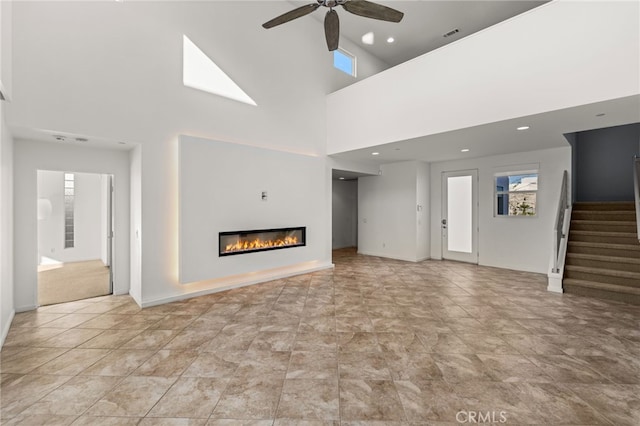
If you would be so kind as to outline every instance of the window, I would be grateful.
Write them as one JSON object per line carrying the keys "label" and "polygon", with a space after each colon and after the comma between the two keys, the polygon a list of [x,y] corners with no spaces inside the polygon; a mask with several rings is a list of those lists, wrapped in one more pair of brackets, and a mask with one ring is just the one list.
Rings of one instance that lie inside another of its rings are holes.
{"label": "window", "polygon": [[74,212],[75,190],[75,177],[73,173],[64,173],[64,230],[65,228],[64,237],[64,248],[74,248]]}
{"label": "window", "polygon": [[496,216],[535,216],[537,212],[538,171],[522,171],[520,172],[514,172],[500,173],[495,175],[496,201],[496,208],[495,212]]}
{"label": "window", "polygon": [[333,51],[333,61],[334,67],[341,71],[354,77],[356,77],[356,57],[348,52],[342,49],[338,49]]}

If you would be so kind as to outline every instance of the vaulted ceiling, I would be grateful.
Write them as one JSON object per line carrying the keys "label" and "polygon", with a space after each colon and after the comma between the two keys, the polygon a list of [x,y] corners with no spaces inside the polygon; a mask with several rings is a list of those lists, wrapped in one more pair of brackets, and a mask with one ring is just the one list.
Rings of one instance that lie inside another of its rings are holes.
{"label": "vaulted ceiling", "polygon": [[[516,0],[416,0],[412,1],[394,0],[373,1],[391,7],[404,13],[401,23],[393,23],[365,18],[351,14],[339,7],[335,10],[339,12],[341,36],[359,45],[365,50],[385,62],[390,66],[394,66],[462,38],[543,4],[548,1]],[[369,45],[362,42],[362,36],[370,32],[374,34],[374,43]],[[324,19],[324,8],[311,14],[318,22]],[[311,3],[315,0],[290,1],[293,7]],[[454,34],[446,37],[444,35],[457,29]],[[395,40],[391,43],[386,42],[389,37]]]}

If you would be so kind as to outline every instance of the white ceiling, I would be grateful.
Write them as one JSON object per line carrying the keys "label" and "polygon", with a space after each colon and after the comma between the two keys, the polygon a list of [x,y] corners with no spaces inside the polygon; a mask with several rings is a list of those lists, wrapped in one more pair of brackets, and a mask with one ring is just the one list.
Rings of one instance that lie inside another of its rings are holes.
{"label": "white ceiling", "polygon": [[[547,1],[513,0],[420,0],[408,1],[396,0],[374,1],[405,13],[401,23],[393,23],[370,19],[354,15],[340,7],[336,8],[340,19],[341,36],[350,40],[391,66],[399,64],[500,22],[543,4]],[[375,45],[366,45],[361,42],[362,35],[372,31],[375,36]],[[321,8],[311,14],[318,22],[324,19],[326,8]],[[293,7],[309,4],[314,0],[296,1],[291,1]],[[460,32],[444,39],[443,34],[457,28]],[[391,36],[396,40],[391,45],[385,41]],[[309,19],[307,16],[298,19]]]}
{"label": "white ceiling", "polygon": [[80,146],[88,148],[95,148],[121,150],[125,151],[134,148],[136,144],[119,140],[101,138],[89,135],[77,134],[52,130],[28,128],[19,126],[11,126],[11,130],[12,134],[15,139],[20,139],[54,143],[62,145],[67,145]]}

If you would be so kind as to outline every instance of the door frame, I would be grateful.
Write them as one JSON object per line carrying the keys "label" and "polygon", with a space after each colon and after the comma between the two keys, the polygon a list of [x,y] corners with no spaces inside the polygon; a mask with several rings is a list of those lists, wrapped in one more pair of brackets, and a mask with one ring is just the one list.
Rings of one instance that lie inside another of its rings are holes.
{"label": "door frame", "polygon": [[[479,177],[479,173],[478,169],[467,169],[463,170],[442,171],[441,176],[442,191],[441,198],[441,218],[440,222],[441,238],[441,258],[444,260],[451,260],[465,262],[474,264],[478,264],[479,260],[479,224],[478,220],[479,202],[478,191]],[[462,176],[472,176],[472,239],[472,253],[457,252],[448,250],[446,240],[448,224],[443,222],[447,218],[448,202],[448,177],[459,177]]]}
{"label": "door frame", "polygon": [[[106,194],[101,195],[101,200],[105,204],[100,214],[106,214],[107,235],[105,236],[106,240],[106,255],[107,265],[109,269],[109,293],[106,295],[114,295],[114,272],[115,242],[115,173],[105,173],[90,171],[76,171],[73,167],[69,169],[47,168],[36,168],[36,175],[37,177],[39,172],[52,172],[96,175],[107,179],[106,190]],[[40,261],[40,252],[38,247],[38,253],[36,265],[35,295],[36,299],[34,305],[34,309],[42,306],[38,297],[38,293],[40,285],[37,269]],[[36,238],[39,238],[41,230],[39,220],[36,224]],[[40,185],[36,177],[36,200],[40,191]]]}

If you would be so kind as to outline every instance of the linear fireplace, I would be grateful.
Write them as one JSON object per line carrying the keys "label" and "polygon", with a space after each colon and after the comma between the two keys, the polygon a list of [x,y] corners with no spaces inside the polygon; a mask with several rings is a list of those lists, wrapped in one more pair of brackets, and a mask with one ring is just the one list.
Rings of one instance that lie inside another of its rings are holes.
{"label": "linear fireplace", "polygon": [[219,232],[219,256],[224,256],[242,254],[254,252],[306,246],[306,227],[289,228],[269,229],[245,231]]}

